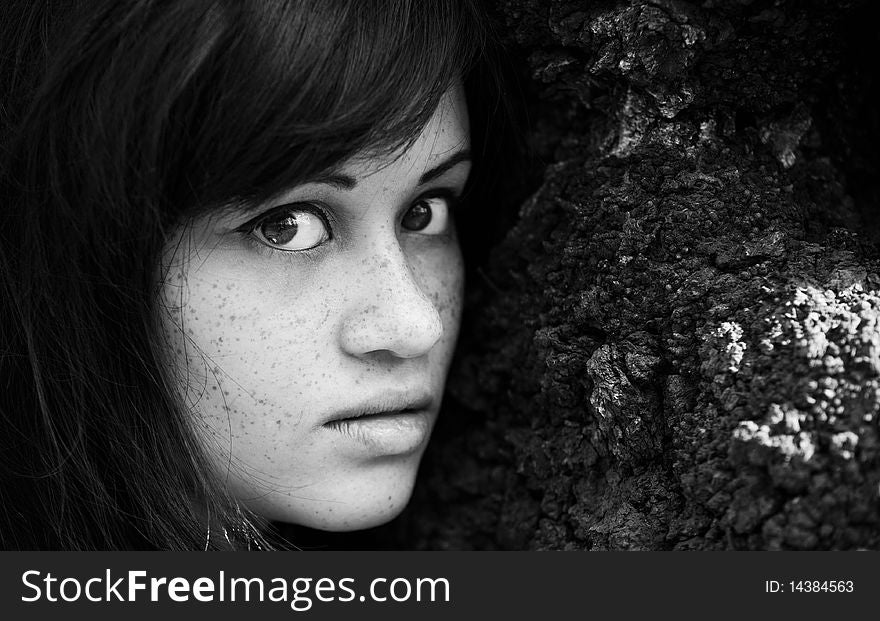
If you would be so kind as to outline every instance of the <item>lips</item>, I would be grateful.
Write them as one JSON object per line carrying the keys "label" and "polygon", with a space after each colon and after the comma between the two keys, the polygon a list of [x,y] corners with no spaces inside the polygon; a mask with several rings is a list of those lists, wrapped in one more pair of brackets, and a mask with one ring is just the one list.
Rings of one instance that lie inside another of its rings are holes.
{"label": "lips", "polygon": [[335,413],[321,426],[343,442],[338,445],[343,453],[358,458],[382,458],[394,455],[405,456],[417,455],[424,447],[430,435],[436,415],[435,404],[430,394],[425,392],[386,393]]}
{"label": "lips", "polygon": [[421,414],[431,409],[433,399],[430,393],[423,391],[411,391],[407,392],[387,391],[353,406],[334,413],[324,422],[323,426],[337,426],[344,422],[361,421],[365,422],[370,419],[411,414]]}

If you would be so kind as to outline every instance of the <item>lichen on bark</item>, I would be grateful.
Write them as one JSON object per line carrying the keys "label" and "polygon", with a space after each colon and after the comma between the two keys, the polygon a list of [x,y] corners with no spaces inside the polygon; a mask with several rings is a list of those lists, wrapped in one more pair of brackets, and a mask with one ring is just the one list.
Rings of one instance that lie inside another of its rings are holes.
{"label": "lichen on bark", "polygon": [[847,30],[863,20],[868,3],[641,0],[614,2],[498,0],[494,5],[511,45],[525,57],[536,98],[533,143],[546,164],[541,186],[519,210],[513,226],[472,288],[471,313],[450,385],[452,397],[406,523],[416,547],[440,549],[840,549],[880,547],[880,462],[877,419],[880,408],[880,270],[874,237],[877,157],[872,150],[878,122],[858,115],[877,83],[865,78],[865,61]]}

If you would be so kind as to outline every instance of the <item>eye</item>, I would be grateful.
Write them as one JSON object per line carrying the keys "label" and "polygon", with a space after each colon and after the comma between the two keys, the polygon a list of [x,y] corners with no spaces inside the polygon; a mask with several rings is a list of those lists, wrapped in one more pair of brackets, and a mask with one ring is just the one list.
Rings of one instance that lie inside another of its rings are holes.
{"label": "eye", "polygon": [[448,230],[452,198],[447,196],[421,197],[411,205],[402,218],[401,225],[406,230],[428,235],[438,235],[444,233]]}
{"label": "eye", "polygon": [[262,243],[278,250],[292,252],[310,250],[322,244],[331,238],[330,231],[325,219],[315,211],[317,207],[310,205],[286,205],[275,209],[251,226],[249,233]]}

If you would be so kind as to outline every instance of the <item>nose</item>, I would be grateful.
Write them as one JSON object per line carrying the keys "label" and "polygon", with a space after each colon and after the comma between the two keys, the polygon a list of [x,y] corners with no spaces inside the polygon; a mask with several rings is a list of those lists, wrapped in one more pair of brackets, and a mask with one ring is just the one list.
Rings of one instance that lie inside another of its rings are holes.
{"label": "nose", "polygon": [[403,251],[395,241],[379,253],[375,253],[367,259],[362,270],[358,270],[353,279],[352,300],[344,315],[339,336],[341,349],[352,356],[363,357],[386,351],[397,358],[416,358],[427,354],[440,339],[443,332],[443,324],[437,307],[425,293],[414,275],[413,270]]}

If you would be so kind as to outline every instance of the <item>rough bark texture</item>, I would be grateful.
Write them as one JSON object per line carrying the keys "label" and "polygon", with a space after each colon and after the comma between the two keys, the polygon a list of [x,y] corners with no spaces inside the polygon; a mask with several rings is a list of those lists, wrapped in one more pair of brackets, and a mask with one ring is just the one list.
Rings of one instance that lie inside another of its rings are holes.
{"label": "rough bark texture", "polygon": [[878,28],[869,20],[870,3],[835,2],[499,0],[494,4],[514,48],[523,51],[534,88],[534,145],[547,163],[542,186],[520,209],[517,223],[497,248],[471,302],[472,318],[451,383],[452,401],[426,461],[418,495],[404,520],[411,544],[432,549],[844,549],[880,547],[880,263],[876,260],[877,142],[876,82],[868,61],[876,50]]}

